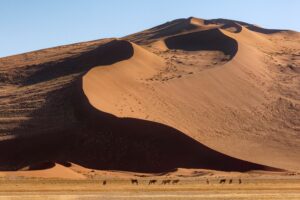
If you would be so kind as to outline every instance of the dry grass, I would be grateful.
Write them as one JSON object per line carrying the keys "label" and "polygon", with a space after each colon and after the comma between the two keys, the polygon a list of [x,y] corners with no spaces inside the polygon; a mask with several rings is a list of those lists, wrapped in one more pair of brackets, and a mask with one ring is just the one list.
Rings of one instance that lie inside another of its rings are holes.
{"label": "dry grass", "polygon": [[17,180],[0,180],[0,199],[87,199],[130,199],[134,198],[139,199],[214,199],[222,200],[233,199],[270,199],[274,200],[287,199],[300,199],[300,180],[286,179],[287,180],[271,179],[248,179],[242,184],[235,183],[231,184],[219,184],[217,179],[211,180],[211,184],[207,185],[204,179],[191,179],[181,180],[177,185],[161,185],[160,180],[154,185],[149,186],[147,179],[139,180],[139,185],[132,185],[130,180],[121,179],[107,180],[107,185],[103,186],[102,183],[103,180],[78,180],[34,179],[21,179]]}

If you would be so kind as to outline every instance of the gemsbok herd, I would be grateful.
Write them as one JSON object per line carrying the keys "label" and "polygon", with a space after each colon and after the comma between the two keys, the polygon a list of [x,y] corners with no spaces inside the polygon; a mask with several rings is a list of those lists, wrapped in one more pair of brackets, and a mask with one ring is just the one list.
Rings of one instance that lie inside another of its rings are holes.
{"label": "gemsbok herd", "polygon": [[[160,184],[163,185],[174,184],[172,185],[177,184],[181,181],[179,179],[171,180],[172,179],[168,179],[166,180],[162,180]],[[234,183],[234,179],[221,179],[217,182],[220,184],[226,184],[227,181],[229,185]],[[158,183],[159,181],[155,179],[152,179],[148,181],[148,185],[153,185]],[[139,183],[138,179],[131,179],[131,184],[134,185],[139,185]],[[206,179],[206,184],[210,184],[212,182],[208,179]],[[238,179],[237,182],[238,184],[242,184],[242,180],[240,179]],[[105,179],[102,183],[102,185],[106,185],[107,183],[107,182]]]}

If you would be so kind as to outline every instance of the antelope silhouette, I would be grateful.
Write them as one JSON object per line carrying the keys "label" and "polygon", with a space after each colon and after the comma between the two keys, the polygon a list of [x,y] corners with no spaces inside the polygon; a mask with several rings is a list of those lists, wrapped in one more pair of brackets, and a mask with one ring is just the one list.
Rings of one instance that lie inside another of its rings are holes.
{"label": "antelope silhouette", "polygon": [[226,183],[226,179],[222,179],[218,182],[221,184],[225,184]]}
{"label": "antelope silhouette", "polygon": [[171,182],[171,180],[163,180],[162,183],[162,184],[166,185],[164,184],[170,184]]}
{"label": "antelope silhouette", "polygon": [[154,184],[158,181],[156,180],[150,180],[148,184],[149,185]]}

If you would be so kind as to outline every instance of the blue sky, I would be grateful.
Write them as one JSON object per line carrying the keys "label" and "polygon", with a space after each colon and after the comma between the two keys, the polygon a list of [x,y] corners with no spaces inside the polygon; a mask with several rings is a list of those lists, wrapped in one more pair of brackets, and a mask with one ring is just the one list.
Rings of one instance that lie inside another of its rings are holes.
{"label": "blue sky", "polygon": [[226,18],[239,20],[260,25],[264,27],[270,28],[291,29],[300,31],[300,0],[250,0],[246,1],[240,0],[186,0],[182,1],[178,0],[0,0],[0,57],[66,44],[103,38],[108,37],[120,37],[155,26],[170,20],[192,16],[208,19],[213,18]]}

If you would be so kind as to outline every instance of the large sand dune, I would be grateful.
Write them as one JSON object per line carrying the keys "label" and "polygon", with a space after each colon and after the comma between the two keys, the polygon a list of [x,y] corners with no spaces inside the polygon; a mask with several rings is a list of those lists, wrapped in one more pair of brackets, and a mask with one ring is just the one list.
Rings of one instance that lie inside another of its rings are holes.
{"label": "large sand dune", "polygon": [[0,149],[1,168],[7,170],[22,169],[42,162],[65,163],[72,162],[88,168],[122,170],[142,172],[155,172],[170,171],[176,168],[200,168],[229,171],[245,171],[258,169],[273,170],[277,169],[292,170],[300,170],[300,116],[300,67],[300,33],[283,30],[270,30],[242,22],[221,19],[213,20],[203,20],[194,18],[176,20],[120,39],[108,39],[48,49],[0,59],[1,99],[0,132],[1,136]]}

